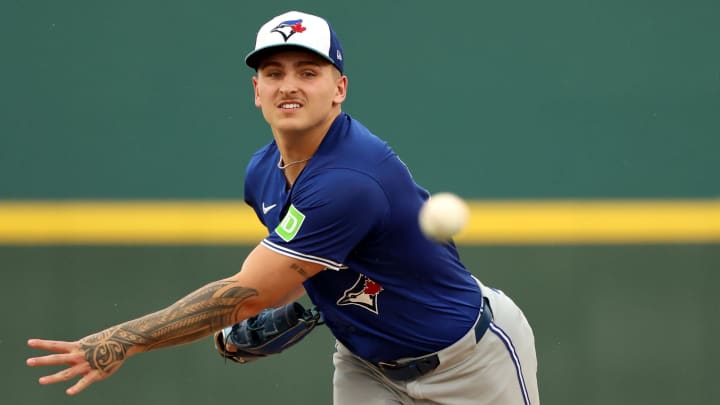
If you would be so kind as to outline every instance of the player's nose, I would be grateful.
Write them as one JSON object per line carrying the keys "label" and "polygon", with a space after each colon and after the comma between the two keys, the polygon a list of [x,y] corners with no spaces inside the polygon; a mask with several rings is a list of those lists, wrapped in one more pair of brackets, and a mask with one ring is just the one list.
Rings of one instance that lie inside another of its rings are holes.
{"label": "player's nose", "polygon": [[298,87],[296,82],[291,78],[284,78],[282,82],[279,87],[279,90],[281,94],[292,94],[297,92],[298,91]]}
{"label": "player's nose", "polygon": [[289,87],[281,87],[280,90],[281,95],[291,95],[296,93],[297,92],[297,88]]}

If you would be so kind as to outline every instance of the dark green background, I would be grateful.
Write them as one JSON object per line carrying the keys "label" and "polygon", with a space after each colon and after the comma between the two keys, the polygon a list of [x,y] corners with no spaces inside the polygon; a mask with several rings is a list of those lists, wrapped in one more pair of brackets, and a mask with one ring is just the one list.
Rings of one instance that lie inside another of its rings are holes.
{"label": "dark green background", "polygon": [[[501,288],[521,305],[535,329],[539,365],[539,382],[543,403],[556,405],[599,404],[714,404],[719,395],[717,365],[720,361],[717,288],[720,283],[720,245],[658,246],[627,247],[580,246],[509,247],[461,247],[461,254],[472,271],[490,285]],[[164,307],[199,286],[235,272],[249,248],[241,247],[65,247],[61,248],[0,248],[3,279],[0,290],[3,325],[0,331],[0,369],[3,403],[12,404],[265,404],[331,404],[332,340],[324,326],[297,346],[279,356],[247,365],[227,364],[215,353],[210,340],[132,357],[116,375],[72,399],[65,398],[62,386],[39,386],[35,380],[46,371],[24,367],[24,358],[40,353],[23,347],[28,337],[72,339]]]}
{"label": "dark green background", "polygon": [[450,190],[475,198],[649,197],[706,197],[719,195],[720,103],[720,3],[714,0],[502,1],[274,1],[270,2],[220,1],[36,1],[4,0],[0,6],[1,75],[0,198],[240,198],[244,169],[252,151],[272,138],[252,100],[249,70],[243,61],[261,24],[280,12],[297,8],[327,16],[343,41],[350,84],[346,110],[388,141],[412,169],[416,178],[431,191]]}
{"label": "dark green background", "polygon": [[[423,4],[413,1],[128,1],[120,2],[3,0],[0,9],[0,199],[241,199],[244,168],[253,150],[270,140],[269,130],[252,104],[249,69],[242,64],[259,26],[271,16],[293,8],[326,15],[343,39],[351,93],[345,109],[391,143],[413,170],[415,178],[431,191],[451,190],[469,198],[711,198],[720,196],[720,113],[720,3],[712,0],[668,1],[448,1]],[[719,284],[720,245],[594,246],[461,247],[466,264],[487,283],[504,289],[523,306],[536,331],[541,395],[544,404],[703,404],[716,402],[720,331],[715,290]],[[332,337],[322,328],[289,353],[250,365],[223,364],[209,341],[135,357],[114,377],[72,400],[64,396],[62,387],[41,387],[34,382],[44,371],[24,367],[24,358],[36,354],[25,347],[27,337],[72,339],[161,308],[199,286],[236,272],[249,247],[5,247],[0,247],[0,404],[85,404],[330,403]]]}

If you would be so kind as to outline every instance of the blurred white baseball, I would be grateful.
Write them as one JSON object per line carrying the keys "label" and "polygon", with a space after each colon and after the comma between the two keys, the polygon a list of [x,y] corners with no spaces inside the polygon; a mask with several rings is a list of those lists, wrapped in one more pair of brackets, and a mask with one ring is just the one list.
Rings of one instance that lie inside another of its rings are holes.
{"label": "blurred white baseball", "polygon": [[422,206],[419,215],[419,222],[421,230],[428,238],[442,242],[447,241],[462,230],[467,223],[469,216],[469,209],[465,201],[453,193],[443,192],[432,195]]}

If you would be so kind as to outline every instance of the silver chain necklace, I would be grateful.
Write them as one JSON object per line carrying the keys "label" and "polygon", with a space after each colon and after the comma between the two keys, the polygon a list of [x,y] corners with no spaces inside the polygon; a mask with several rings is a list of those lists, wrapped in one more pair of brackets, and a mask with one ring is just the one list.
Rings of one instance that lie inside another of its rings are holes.
{"label": "silver chain necklace", "polygon": [[281,156],[277,164],[277,167],[282,170],[286,169],[286,168],[291,166],[309,161],[312,157],[309,157],[305,159],[295,161],[284,164],[281,162],[283,161],[282,156]]}

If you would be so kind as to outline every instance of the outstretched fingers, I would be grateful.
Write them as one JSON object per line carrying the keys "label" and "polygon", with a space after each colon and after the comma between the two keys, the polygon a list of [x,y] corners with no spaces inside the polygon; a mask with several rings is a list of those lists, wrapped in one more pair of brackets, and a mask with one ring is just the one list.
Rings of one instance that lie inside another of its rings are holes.
{"label": "outstretched fingers", "polygon": [[69,365],[78,364],[84,361],[84,357],[82,353],[65,353],[61,354],[56,354],[37,357],[27,359],[26,364],[31,367],[40,366],[50,366],[67,364]]}
{"label": "outstretched fingers", "polygon": [[105,378],[102,372],[97,370],[93,370],[84,375],[76,384],[66,390],[66,395],[74,395],[84,390],[89,386],[95,382],[99,381]]}
{"label": "outstretched fingers", "polygon": [[40,384],[52,384],[69,380],[77,376],[86,374],[91,371],[89,364],[85,362],[86,363],[77,364],[73,366],[66,369],[60,371],[54,374],[42,377],[39,380]]}
{"label": "outstretched fingers", "polygon": [[28,366],[47,366],[68,365],[68,367],[54,374],[44,376],[39,379],[39,383],[44,385],[53,384],[70,380],[79,376],[82,376],[76,383],[66,390],[67,395],[74,395],[84,390],[90,385],[107,377],[108,373],[92,368],[90,364],[85,358],[85,353],[81,348],[79,342],[72,342],[36,339],[31,339],[27,342],[29,347],[55,352],[58,354],[50,354],[43,356],[28,358],[26,362]]}
{"label": "outstretched fingers", "polygon": [[31,367],[38,366],[50,366],[67,364],[72,365],[76,364],[87,363],[84,358],[84,354],[80,349],[78,342],[72,342],[48,340],[36,339],[32,339],[28,341],[28,346],[33,348],[45,350],[58,353],[26,359],[26,364]]}
{"label": "outstretched fingers", "polygon": [[50,351],[61,353],[65,353],[69,352],[78,347],[78,343],[74,342],[61,341],[38,339],[30,339],[27,343],[29,347]]}

